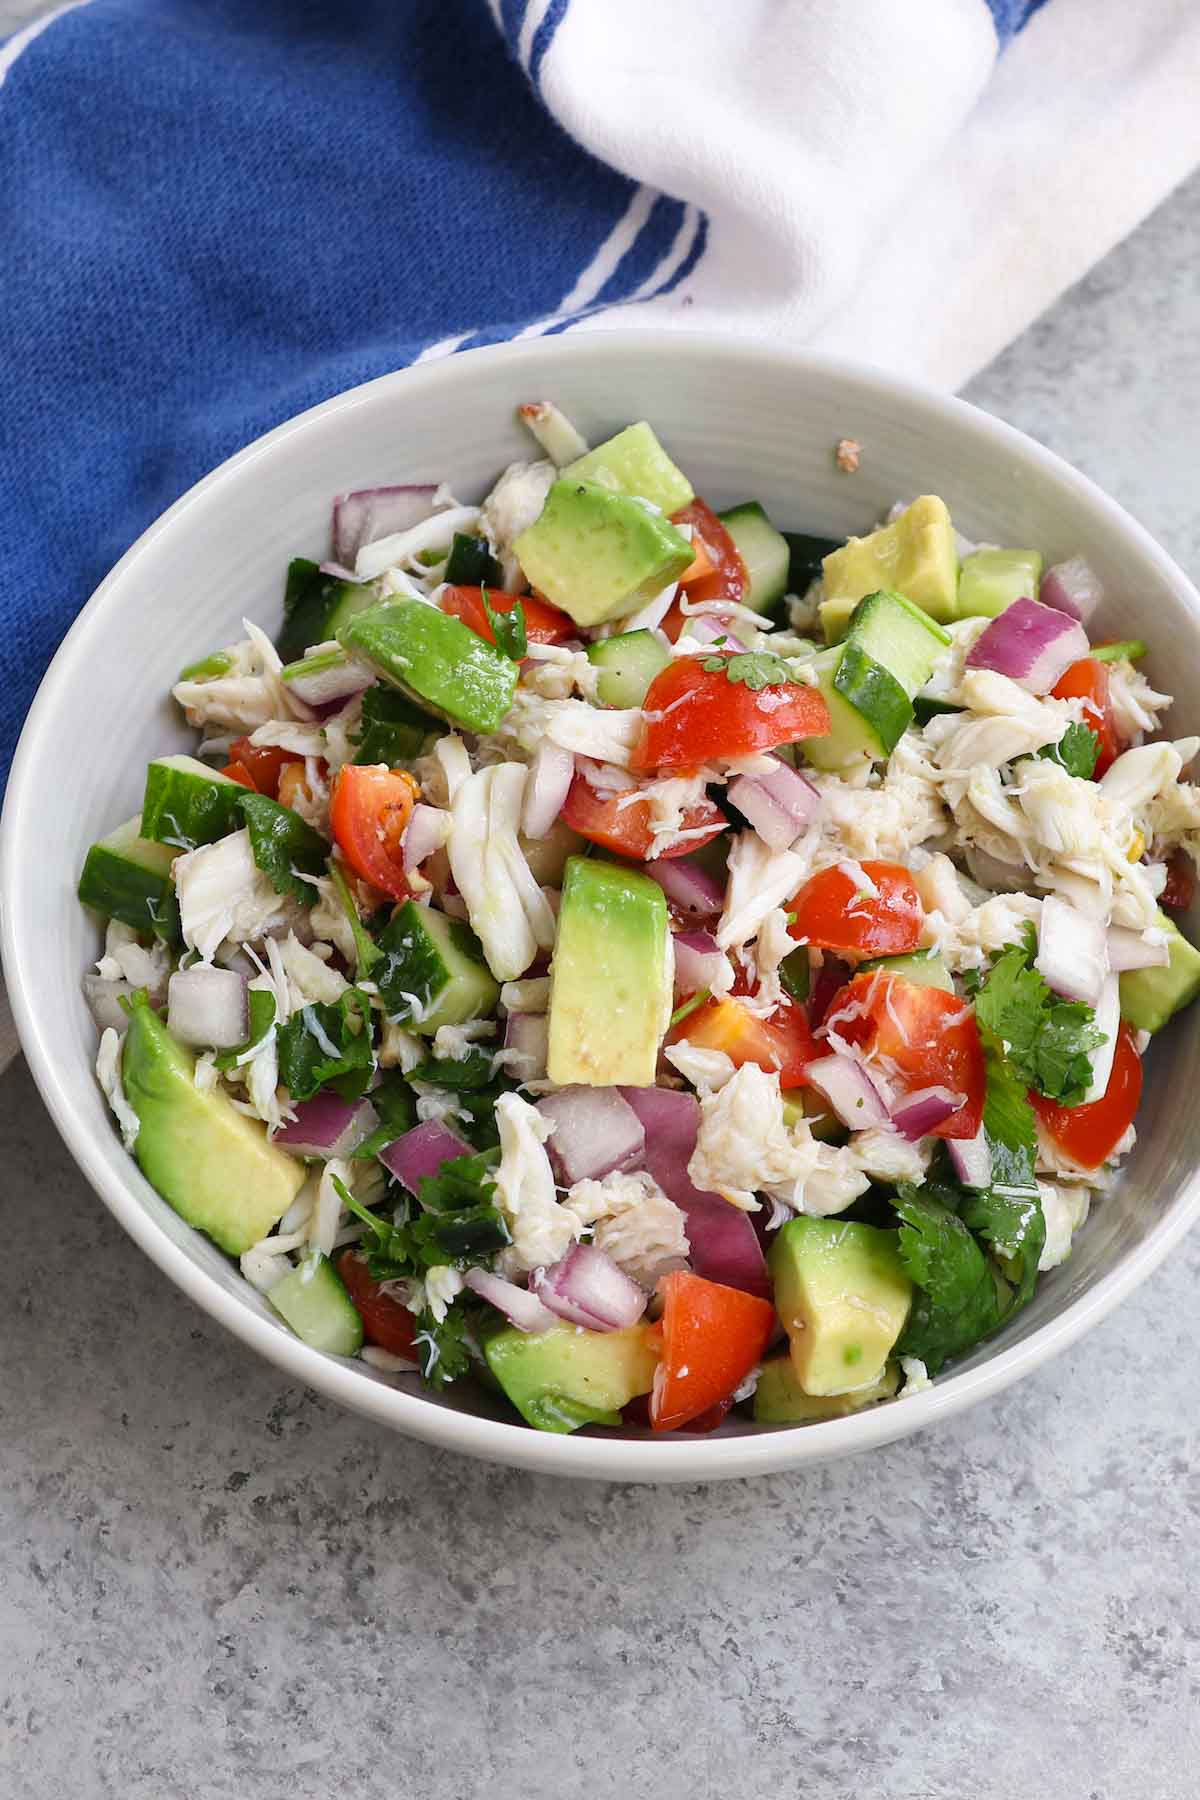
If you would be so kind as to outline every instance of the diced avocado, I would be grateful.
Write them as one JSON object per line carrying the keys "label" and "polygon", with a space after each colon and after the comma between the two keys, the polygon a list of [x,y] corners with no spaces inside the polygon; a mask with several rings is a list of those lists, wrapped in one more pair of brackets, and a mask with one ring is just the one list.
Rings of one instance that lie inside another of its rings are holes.
{"label": "diced avocado", "polygon": [[484,539],[456,532],[442,577],[449,585],[482,586],[498,589],[502,586],[502,574]]}
{"label": "diced avocado", "polygon": [[817,1397],[805,1393],[798,1383],[790,1356],[784,1355],[768,1359],[761,1367],[753,1400],[753,1416],[756,1422],[766,1424],[809,1423],[841,1417],[894,1397],[899,1385],[899,1374],[895,1363],[888,1363],[878,1381],[863,1389],[835,1396]]}
{"label": "diced avocado", "polygon": [[902,976],[914,985],[935,988],[951,993],[955,991],[953,981],[941,956],[932,949],[865,961],[858,966],[861,972],[880,970]]}
{"label": "diced avocado", "polygon": [[788,1222],[778,1233],[768,1258],[778,1314],[789,1336],[791,1361],[799,1385],[807,1393],[818,1397],[840,1395],[877,1383],[908,1316],[913,1288],[898,1255],[898,1232],[830,1218],[799,1217]]}
{"label": "diced avocado", "polygon": [[825,643],[831,645],[840,642],[846,634],[850,619],[860,601],[849,597],[821,600],[817,607]]}
{"label": "diced avocado", "polygon": [[672,657],[652,631],[641,629],[616,635],[589,645],[586,655],[601,671],[596,687],[597,698],[603,705],[621,709],[640,707],[655,676],[670,663]]}
{"label": "diced avocado", "polygon": [[524,1333],[513,1328],[501,1329],[484,1342],[485,1361],[508,1397],[527,1422],[541,1430],[565,1433],[589,1423],[620,1425],[620,1408],[652,1388],[658,1357],[645,1324],[610,1332],[583,1330],[564,1322],[540,1333]]}
{"label": "diced avocado", "polygon": [[820,687],[831,713],[831,732],[826,738],[805,741],[804,748],[811,762],[822,768],[838,769],[865,753],[873,759],[888,755],[913,719],[913,696],[928,679],[938,654],[950,640],[937,622],[898,592],[878,591],[862,598],[853,608],[843,641],[814,658]]}
{"label": "diced avocado", "polygon": [[354,1356],[363,1343],[362,1320],[333,1264],[323,1255],[314,1252],[267,1291],[267,1300],[300,1339],[312,1347],[332,1354]]}
{"label": "diced avocado", "polygon": [[541,516],[516,539],[514,551],[530,584],[582,626],[596,625],[631,612],[676,579],[694,558],[691,543],[661,514],[653,511],[640,499],[587,480],[560,479],[551,486]]}
{"label": "diced avocado", "polygon": [[139,931],[151,931],[171,944],[181,942],[179,915],[170,869],[177,853],[172,847],[141,837],[141,815],[133,817],[90,848],[80,879],[77,896],[84,904]]}
{"label": "diced avocado", "polygon": [[946,621],[957,617],[958,561],[954,532],[946,505],[937,495],[917,498],[898,518],[863,538],[850,538],[843,547],[826,556],[823,563],[825,599],[859,599],[882,588],[903,594],[936,620]]}
{"label": "diced avocado", "polygon": [[807,1125],[811,1136],[822,1142],[842,1142],[848,1135],[847,1129],[822,1096],[810,1087],[782,1091],[781,1097],[784,1121],[789,1128],[802,1122]]}
{"label": "diced avocado", "polygon": [[1165,913],[1160,912],[1154,924],[1167,933],[1170,961],[1167,965],[1123,972],[1119,977],[1121,1016],[1136,1029],[1153,1033],[1161,1029],[1174,1014],[1193,1000],[1200,991],[1200,951],[1187,940]]}
{"label": "diced avocado", "polygon": [[387,601],[355,616],[337,634],[343,647],[370,663],[382,677],[440,716],[479,734],[494,732],[511,709],[520,666],[453,615],[418,600]]}
{"label": "diced avocado", "polygon": [[265,1126],[243,1114],[220,1087],[204,1091],[194,1085],[194,1056],[172,1036],[141,993],[134,997],[122,1054],[122,1079],[126,1097],[140,1123],[133,1153],[148,1180],[186,1222],[205,1232],[225,1251],[237,1257],[270,1232],[294,1199],[306,1176],[302,1162],[270,1143]]}
{"label": "diced avocado", "polygon": [[242,821],[237,803],[246,789],[239,783],[190,756],[181,754],[157,758],[148,765],[140,828],[144,836],[183,852],[217,840],[239,828]]}
{"label": "diced avocado", "polygon": [[667,455],[650,425],[644,421],[629,426],[564,468],[561,475],[567,480],[585,480],[648,501],[667,516],[690,504],[694,497],[692,485]]}
{"label": "diced avocado", "polygon": [[659,1049],[672,1009],[672,980],[666,900],[662,889],[648,877],[623,866],[572,856],[566,866],[551,975],[548,1065],[549,1078],[560,1085],[653,1086]]}
{"label": "diced avocado", "polygon": [[1033,550],[980,549],[964,558],[960,571],[958,594],[958,617],[997,616],[1018,598],[1038,598],[1043,561],[1041,553]]}
{"label": "diced avocado", "polygon": [[284,602],[284,624],[277,641],[279,654],[285,663],[301,658],[309,648],[334,638],[351,617],[378,604],[378,592],[374,583],[351,582],[323,572],[318,565],[307,559],[295,558],[289,565]]}
{"label": "diced avocado", "polygon": [[741,556],[747,572],[748,585],[742,602],[756,612],[765,612],[787,592],[790,555],[788,542],[771,522],[760,503],[752,501],[724,511],[719,515]]}
{"label": "diced avocado", "polygon": [[413,1031],[432,1037],[442,1025],[460,1024],[490,1014],[499,1000],[499,986],[488,969],[478,939],[465,923],[453,920],[432,908],[409,901],[399,908],[376,940],[383,960],[376,964],[374,975],[388,1017],[405,1019]]}

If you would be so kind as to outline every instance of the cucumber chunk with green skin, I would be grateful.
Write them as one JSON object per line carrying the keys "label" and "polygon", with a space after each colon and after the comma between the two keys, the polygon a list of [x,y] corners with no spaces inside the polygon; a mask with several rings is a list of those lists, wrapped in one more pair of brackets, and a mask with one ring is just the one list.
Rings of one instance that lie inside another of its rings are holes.
{"label": "cucumber chunk with green skin", "polygon": [[651,1389],[659,1359],[644,1324],[606,1333],[578,1328],[565,1322],[540,1333],[524,1333],[511,1327],[498,1330],[486,1338],[483,1346],[486,1363],[508,1398],[529,1424],[539,1429],[563,1434],[588,1423],[620,1425],[620,1408]]}
{"label": "cucumber chunk with green skin", "polygon": [[1167,934],[1170,960],[1166,965],[1122,972],[1119,977],[1120,1015],[1135,1029],[1154,1033],[1161,1029],[1172,1016],[1200,994],[1200,951],[1187,940],[1165,913],[1160,912],[1154,923]]}
{"label": "cucumber chunk with green skin", "polygon": [[1015,549],[981,549],[970,554],[962,561],[958,592],[958,617],[982,616],[995,617],[1019,598],[1037,599],[1044,560],[1039,551]]}
{"label": "cucumber chunk with green skin", "polygon": [[363,1344],[363,1330],[361,1318],[333,1264],[324,1255],[313,1253],[268,1290],[266,1298],[301,1341],[313,1348],[337,1355],[354,1356]]}
{"label": "cucumber chunk with green skin", "polygon": [[950,640],[941,626],[902,594],[882,590],[859,599],[852,611],[844,641],[814,658],[820,687],[831,714],[831,730],[827,738],[807,740],[803,747],[811,763],[824,769],[842,768],[865,754],[874,760],[889,754],[914,718],[913,697],[928,679],[938,654]]}
{"label": "cucumber chunk with green skin", "polygon": [[952,994],[955,990],[953,980],[941,956],[932,949],[898,956],[880,958],[863,962],[858,966],[861,972],[877,970],[901,976],[915,985],[936,988]]}
{"label": "cucumber chunk with green skin", "polygon": [[914,714],[917,723],[923,725],[935,716],[961,712],[963,709],[944,702],[928,698],[918,694],[913,699]]}
{"label": "cucumber chunk with green skin", "polygon": [[184,852],[215,841],[238,829],[241,823],[238,803],[245,790],[244,786],[190,756],[181,754],[157,758],[148,765],[140,826],[144,836]]}
{"label": "cucumber chunk with green skin", "polygon": [[1093,646],[1088,653],[1093,660],[1104,662],[1123,660],[1135,662],[1147,655],[1149,646],[1144,640],[1134,639]]}
{"label": "cucumber chunk with green skin", "polygon": [[673,660],[657,637],[650,630],[638,630],[617,635],[587,646],[588,659],[601,670],[596,689],[597,698],[603,705],[621,709],[641,707],[652,680]]}
{"label": "cucumber chunk with green skin", "polygon": [[[897,682],[880,669],[877,702],[881,711],[881,721],[878,727],[841,693],[836,683],[845,651],[845,645],[836,645],[817,654],[813,661],[820,691],[826,702],[830,717],[830,731],[825,737],[802,740],[800,747],[808,762],[823,770],[839,770],[862,759],[877,760],[887,755],[891,746],[884,739],[892,732],[891,743],[898,740],[912,714],[912,706]],[[854,678],[856,664],[852,662],[847,679]]]}
{"label": "cucumber chunk with green skin", "polygon": [[562,470],[564,479],[590,481],[645,500],[668,516],[688,505],[694,497],[693,486],[667,455],[651,426],[643,420],[628,427],[588,452]]}
{"label": "cucumber chunk with green skin", "polygon": [[889,670],[874,659],[857,640],[847,638],[831,681],[834,691],[866,722],[883,755],[890,753],[913,718],[912,703],[904,687]]}
{"label": "cucumber chunk with green skin", "polygon": [[781,1096],[784,1121],[789,1128],[804,1122],[812,1137],[822,1142],[838,1143],[845,1141],[849,1134],[846,1127],[819,1094],[811,1088],[784,1090]]}
{"label": "cucumber chunk with green skin", "polygon": [[418,705],[483,736],[496,730],[510,710],[519,675],[519,665],[452,615],[419,601],[399,600],[377,605],[351,619],[337,634],[343,647],[371,664],[382,678],[409,695]]}
{"label": "cucumber chunk with green skin", "polygon": [[388,1017],[404,1021],[411,1030],[432,1037],[440,1026],[458,1024],[490,1014],[499,1000],[499,986],[487,966],[478,939],[468,926],[426,906],[408,901],[394,915],[376,941],[382,960],[376,963],[374,977]]}
{"label": "cucumber chunk with green skin", "polygon": [[765,612],[788,591],[790,553],[787,541],[771,522],[760,503],[753,501],[726,510],[719,515],[741,556],[747,572],[748,584],[742,603],[757,612]]}
{"label": "cucumber chunk with green skin", "polygon": [[87,855],[77,891],[82,903],[139,931],[150,931],[172,945],[181,942],[180,920],[170,868],[178,852],[171,847],[141,836],[141,818],[138,814],[92,846]]}
{"label": "cucumber chunk with green skin", "polygon": [[661,592],[695,559],[691,542],[645,501],[592,481],[559,479],[551,486],[540,517],[517,538],[513,549],[530,584],[581,626],[597,625],[626,615]]}
{"label": "cucumber chunk with green skin", "polygon": [[862,1390],[835,1396],[819,1397],[806,1394],[799,1385],[789,1356],[778,1356],[763,1362],[753,1400],[753,1417],[757,1423],[767,1424],[810,1423],[841,1417],[894,1397],[899,1387],[899,1373],[895,1363],[889,1363],[878,1380]]}
{"label": "cucumber chunk with green skin", "polygon": [[902,593],[935,620],[945,621],[957,617],[958,563],[955,535],[946,504],[935,495],[917,497],[895,520],[862,538],[853,537],[823,560],[825,599],[859,599],[881,589]]}
{"label": "cucumber chunk with green skin", "polygon": [[484,539],[456,532],[453,538],[451,548],[443,574],[444,581],[450,585],[502,587],[502,572]]}
{"label": "cucumber chunk with green skin", "polygon": [[312,646],[328,641],[356,614],[377,604],[378,594],[374,584],[352,582],[323,573],[317,564],[299,557],[290,563],[285,591],[284,607],[285,621],[277,642],[279,654],[285,663],[297,661]]}
{"label": "cucumber chunk with green skin", "polygon": [[835,539],[797,532],[783,532],[789,551],[789,563],[787,579],[788,591],[802,597],[814,581],[822,577],[824,559],[843,547],[846,541],[843,537]]}
{"label": "cucumber chunk with green skin", "polygon": [[842,1396],[878,1381],[909,1314],[913,1290],[898,1253],[899,1232],[841,1220],[800,1217],[787,1222],[777,1234],[768,1257],[778,1315],[788,1335],[793,1372],[802,1391],[816,1397]]}
{"label": "cucumber chunk with green skin", "polygon": [[671,961],[668,946],[668,914],[664,892],[652,879],[627,867],[576,856],[566,864],[551,973],[547,1066],[549,1079],[560,1085],[654,1086],[659,1047],[672,1011]]}
{"label": "cucumber chunk with green skin", "polygon": [[951,641],[949,634],[924,611],[899,593],[881,590],[859,601],[849,621],[846,636],[859,645],[864,652],[892,675],[911,701],[929,679],[938,655]]}

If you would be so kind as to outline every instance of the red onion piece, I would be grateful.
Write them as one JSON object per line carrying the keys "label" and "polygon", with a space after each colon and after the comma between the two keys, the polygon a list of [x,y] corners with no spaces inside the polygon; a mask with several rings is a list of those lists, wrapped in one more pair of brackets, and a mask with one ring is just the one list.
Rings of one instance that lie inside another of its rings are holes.
{"label": "red onion piece", "polygon": [[941,1086],[935,1086],[908,1094],[892,1113],[892,1123],[901,1136],[913,1143],[926,1136],[949,1118],[965,1104],[966,1096],[949,1090]]}
{"label": "red onion piece", "polygon": [[570,1322],[594,1330],[620,1330],[636,1324],[648,1304],[647,1293],[604,1252],[591,1245],[575,1244],[558,1263],[545,1270],[535,1271],[530,1281],[544,1307]]}
{"label": "red onion piece", "polygon": [[299,1156],[324,1159],[349,1155],[379,1124],[378,1115],[368,1099],[346,1101],[331,1090],[325,1090],[294,1106],[295,1118],[273,1134],[273,1141]]}
{"label": "red onion piece", "polygon": [[366,544],[389,535],[406,530],[421,522],[433,512],[434,485],[402,485],[362,489],[338,496],[333,503],[332,526],[333,562],[353,568],[359,550]]}
{"label": "red onion piece", "polygon": [[520,1083],[545,1079],[547,1070],[548,1040],[548,1018],[545,1014],[525,1013],[510,1013],[507,1018],[504,1045],[505,1049],[515,1053],[507,1062],[508,1073]]}
{"label": "red onion piece", "polygon": [[440,809],[419,802],[413,809],[402,840],[404,869],[411,873],[429,856],[442,847],[446,839],[446,827],[447,813]]}
{"label": "red onion piece", "polygon": [[326,668],[288,679],[284,684],[289,694],[300,698],[303,702],[317,710],[341,708],[348,700],[363,692],[375,682],[375,674],[363,665],[343,655]]}
{"label": "red onion piece", "polygon": [[724,890],[721,884],[710,872],[688,858],[648,861],[642,871],[661,886],[668,899],[681,912],[695,918],[709,918],[720,914],[724,905]]}
{"label": "red onion piece", "polygon": [[522,809],[521,830],[526,837],[537,840],[545,837],[559,817],[574,776],[574,757],[570,752],[544,738],[539,744],[529,768]]}
{"label": "red onion piece", "polygon": [[611,1172],[635,1166],[644,1154],[645,1133],[638,1117],[617,1089],[574,1085],[543,1097],[537,1103],[537,1110],[551,1123],[551,1135],[546,1145],[558,1179],[567,1187],[582,1179],[599,1179]]}
{"label": "red onion piece", "polygon": [[739,775],[728,788],[728,799],[744,814],[761,839],[773,850],[786,850],[819,813],[821,802],[820,793],[804,776],[780,759],[775,757],[776,767],[767,775]]}
{"label": "red onion piece", "polygon": [[331,560],[319,564],[320,573],[342,581],[357,585],[366,585],[365,581],[354,572],[353,568]]}
{"label": "red onion piece", "polygon": [[503,1313],[514,1327],[526,1333],[540,1333],[553,1327],[558,1321],[557,1315],[543,1304],[533,1292],[482,1268],[472,1268],[464,1274],[464,1284],[483,1299]]}
{"label": "red onion piece", "polygon": [[710,934],[701,930],[675,934],[673,939],[675,978],[675,986],[680,993],[693,993],[717,985],[728,970],[728,958]]}
{"label": "red onion piece", "polygon": [[398,1138],[379,1153],[379,1161],[415,1195],[418,1191],[421,1180],[437,1174],[443,1163],[472,1153],[470,1145],[440,1121],[430,1120],[420,1124]]}
{"label": "red onion piece", "polygon": [[991,670],[1004,675],[1032,694],[1046,694],[1072,662],[1088,655],[1089,643],[1081,625],[1059,610],[1024,597],[1014,602],[989,623],[967,656],[967,668]]}
{"label": "red onion piece", "polygon": [[172,973],[168,985],[168,1029],[177,1039],[190,1046],[232,1050],[245,1043],[249,1034],[247,978],[236,971],[207,965]]}
{"label": "red onion piece", "polygon": [[967,1140],[946,1140],[946,1147],[959,1182],[967,1188],[982,1189],[989,1187],[992,1179],[992,1156],[985,1132],[981,1129],[974,1138]]}
{"label": "red onion piece", "polygon": [[863,1129],[887,1123],[889,1117],[886,1105],[862,1064],[855,1057],[834,1054],[807,1064],[804,1071],[805,1081],[823,1096],[842,1123],[851,1129]]}
{"label": "red onion piece", "polygon": [[822,1025],[834,1000],[852,976],[848,965],[829,952],[824,952],[821,967],[812,971],[807,1007],[810,1026],[815,1031]]}
{"label": "red onion piece", "polygon": [[723,650],[735,653],[744,653],[747,647],[732,635],[728,616],[713,614],[693,614],[688,617],[685,636],[705,644],[720,643]]}
{"label": "red onion piece", "polygon": [[1084,624],[1088,622],[1103,598],[1104,591],[1099,579],[1083,557],[1077,556],[1054,566],[1045,572],[1040,585],[1039,596],[1041,602]]}
{"label": "red onion piece", "polygon": [[1092,1103],[1104,1097],[1111,1077],[1120,1022],[1119,978],[1111,973],[1106,979],[1096,1004],[1094,1022],[1096,1029],[1104,1035],[1104,1041],[1091,1054],[1092,1080],[1081,1104]]}
{"label": "red onion piece", "polygon": [[1107,934],[1107,952],[1109,969],[1115,973],[1149,967],[1166,966],[1170,959],[1169,944],[1164,935],[1162,943],[1147,944],[1143,933],[1119,927],[1109,927]]}
{"label": "red onion piece", "polygon": [[1049,987],[1066,998],[1096,1005],[1109,969],[1106,928],[1102,922],[1091,918],[1059,896],[1050,893],[1043,900],[1039,924],[1036,966]]}

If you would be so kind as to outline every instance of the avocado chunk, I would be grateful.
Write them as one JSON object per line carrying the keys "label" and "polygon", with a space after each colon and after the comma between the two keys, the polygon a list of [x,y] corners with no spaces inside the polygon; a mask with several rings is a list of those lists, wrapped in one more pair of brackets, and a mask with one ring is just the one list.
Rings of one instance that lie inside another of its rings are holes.
{"label": "avocado chunk", "polygon": [[150,931],[173,945],[181,941],[179,914],[171,872],[177,849],[141,836],[141,818],[138,814],[89,848],[77,890],[80,901],[105,916],[123,922],[138,931]]}
{"label": "avocado chunk", "polygon": [[1161,1029],[1175,1013],[1191,1002],[1200,992],[1200,952],[1182,934],[1165,913],[1159,912],[1155,924],[1167,933],[1170,960],[1166,965],[1124,972],[1119,975],[1120,1015],[1135,1029],[1154,1033]]}
{"label": "avocado chunk", "polygon": [[812,1087],[783,1090],[781,1097],[784,1122],[790,1128],[801,1123],[806,1125],[811,1136],[821,1142],[844,1142],[848,1135],[847,1129],[825,1100]]}
{"label": "avocado chunk", "polygon": [[778,1314],[789,1338],[791,1362],[798,1383],[805,1393],[819,1397],[841,1396],[877,1383],[909,1314],[913,1288],[898,1255],[898,1232],[830,1218],[799,1217],[788,1222],[777,1235],[768,1258]]}
{"label": "avocado chunk", "polygon": [[694,558],[691,544],[668,520],[641,500],[592,481],[559,479],[551,486],[541,515],[515,540],[514,551],[530,584],[583,627],[595,625],[630,613],[677,578]]}
{"label": "avocado chunk", "polygon": [[663,648],[658,636],[650,630],[638,629],[589,644],[587,651],[588,659],[601,670],[596,685],[596,696],[603,706],[618,708],[640,707],[653,680],[672,661],[669,651]]}
{"label": "avocado chunk", "polygon": [[540,1333],[524,1333],[512,1327],[499,1330],[483,1344],[487,1365],[509,1399],[529,1424],[541,1430],[565,1433],[589,1423],[620,1425],[620,1408],[652,1388],[658,1358],[645,1324],[608,1332],[583,1330],[564,1322]]}
{"label": "avocado chunk", "polygon": [[662,889],[648,877],[620,865],[577,856],[567,859],[551,975],[548,1058],[548,1078],[559,1085],[654,1086],[659,1046],[670,1019],[672,1000],[672,973],[666,900]]}
{"label": "avocado chunk", "polygon": [[690,504],[694,497],[693,486],[667,455],[650,425],[643,420],[626,428],[564,468],[561,475],[568,480],[584,480],[647,500],[664,514],[670,515]]}
{"label": "avocado chunk", "polygon": [[296,558],[289,563],[284,602],[285,621],[277,642],[278,652],[285,664],[300,659],[309,648],[332,639],[354,614],[374,606],[379,598],[375,583],[352,582],[324,573],[319,566],[308,559]]}
{"label": "avocado chunk", "polygon": [[145,837],[186,851],[217,840],[238,829],[243,821],[237,803],[246,790],[243,785],[186,754],[155,758],[148,766],[140,826]]}
{"label": "avocado chunk", "polygon": [[863,538],[850,538],[845,545],[823,558],[825,600],[857,600],[880,589],[897,590],[939,622],[957,617],[958,561],[954,531],[946,504],[935,495],[918,497],[898,518]]}
{"label": "avocado chunk", "polygon": [[487,966],[478,938],[465,923],[452,919],[428,906],[408,901],[396,911],[376,941],[383,960],[374,965],[374,976],[388,1017],[404,1019],[412,1030],[432,1037],[441,1026],[460,1024],[489,1014],[499,1001],[499,986]]}
{"label": "avocado chunk", "polygon": [[799,1385],[790,1356],[784,1355],[769,1359],[762,1365],[753,1401],[753,1416],[756,1422],[766,1424],[807,1423],[842,1417],[895,1396],[899,1385],[899,1375],[895,1364],[889,1362],[879,1379],[868,1387],[841,1395],[820,1397],[809,1395]]}
{"label": "avocado chunk", "polygon": [[306,1177],[302,1162],[271,1143],[264,1126],[243,1114],[219,1087],[206,1092],[194,1087],[194,1058],[169,1032],[141,992],[134,997],[122,1054],[122,1078],[126,1098],[140,1121],[134,1155],[148,1180],[186,1222],[205,1232],[225,1251],[237,1257],[268,1234],[291,1204]]}
{"label": "avocado chunk", "polygon": [[344,649],[370,663],[381,677],[445,719],[482,735],[496,730],[511,708],[520,666],[452,615],[422,601],[396,600],[380,604],[356,615],[337,634]]}
{"label": "avocado chunk", "polygon": [[844,637],[858,600],[849,597],[822,600],[817,607],[825,643],[831,645],[840,642]]}
{"label": "avocado chunk", "polygon": [[995,617],[1019,598],[1038,598],[1043,561],[1041,553],[1035,550],[980,549],[964,558],[960,574],[958,594],[958,617],[982,616]]}
{"label": "avocado chunk", "polygon": [[917,986],[937,988],[950,994],[955,991],[953,980],[941,956],[933,949],[864,961],[858,966],[860,972],[879,970],[900,976]]}

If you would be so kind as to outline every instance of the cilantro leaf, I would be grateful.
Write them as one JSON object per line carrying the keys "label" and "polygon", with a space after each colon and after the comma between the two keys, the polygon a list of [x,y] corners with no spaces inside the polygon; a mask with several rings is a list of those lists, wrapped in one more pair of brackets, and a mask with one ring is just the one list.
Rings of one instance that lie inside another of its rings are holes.
{"label": "cilantro leaf", "polygon": [[1006,1271],[1016,1282],[1003,1316],[1005,1321],[1029,1302],[1036,1284],[1038,1266],[1045,1242],[1045,1225],[1035,1175],[1037,1149],[1034,1116],[1023,1086],[989,1032],[983,1035],[988,1078],[982,1123],[991,1155],[991,1184],[988,1189],[967,1195],[958,1210],[966,1225],[986,1241],[1005,1262]]}
{"label": "cilantro leaf", "polygon": [[356,974],[359,980],[366,980],[383,954],[362,923],[355,900],[338,860],[331,857],[328,863],[329,875],[353,936],[355,948]]}
{"label": "cilantro leaf", "polygon": [[1057,763],[1073,776],[1091,780],[1099,756],[1100,740],[1096,733],[1080,722],[1071,722],[1057,744],[1044,746],[1037,754],[1040,758]]}
{"label": "cilantro leaf", "polygon": [[277,893],[311,905],[314,895],[313,887],[293,871],[315,875],[323,871],[330,850],[326,840],[293,810],[264,795],[248,791],[241,795],[238,803],[248,832],[254,863],[266,876]]}
{"label": "cilantro leaf", "polygon": [[483,607],[497,647],[513,661],[519,661],[526,655],[528,644],[524,607],[519,600],[507,612],[492,608],[486,586],[481,585],[480,592]]}
{"label": "cilantro leaf", "polygon": [[439,1323],[428,1308],[416,1315],[417,1329],[414,1340],[420,1362],[422,1376],[427,1384],[439,1390],[470,1372],[472,1362],[468,1343],[469,1317],[462,1303],[456,1302],[447,1309],[444,1319]]}
{"label": "cilantro leaf", "polygon": [[489,1263],[494,1254],[512,1241],[507,1225],[494,1202],[495,1182],[492,1174],[499,1154],[493,1150],[444,1162],[437,1175],[423,1179],[416,1209],[401,1207],[392,1223],[367,1210],[335,1177],[335,1185],[344,1205],[373,1232],[366,1246],[369,1272],[377,1281],[413,1277],[446,1263],[461,1269]]}
{"label": "cilantro leaf", "polygon": [[410,1072],[409,1080],[430,1083],[456,1092],[478,1090],[488,1085],[492,1079],[492,1062],[493,1052],[480,1045],[472,1045],[463,1059],[429,1058]]}
{"label": "cilantro leaf", "polygon": [[380,1119],[380,1125],[363,1140],[351,1154],[353,1160],[367,1160],[375,1157],[397,1138],[415,1126],[416,1122],[415,1100],[405,1080],[400,1074],[393,1072],[385,1077],[370,1093],[370,1099]]}
{"label": "cilantro leaf", "polygon": [[261,1043],[274,1023],[276,1015],[276,999],[272,991],[251,988],[248,993],[249,1023],[249,1034],[245,1043],[236,1048],[220,1052],[214,1059],[216,1068],[223,1072],[236,1068],[241,1057]]}
{"label": "cilantro leaf", "polygon": [[947,1359],[965,1353],[997,1326],[1002,1312],[993,1267],[965,1223],[950,1208],[930,1195],[929,1190],[902,1183],[896,1190],[895,1209],[901,1219],[898,1253],[916,1289],[910,1314],[896,1347],[899,1353],[919,1357],[935,1373]]}
{"label": "cilantro leaf", "polygon": [[280,1078],[295,1101],[311,1098],[323,1085],[330,1084],[345,1099],[356,1099],[364,1093],[375,1066],[369,998],[356,988],[349,988],[335,1004],[314,1003],[304,1006],[279,1028],[277,1036]]}
{"label": "cilantro leaf", "polygon": [[732,656],[707,657],[702,665],[706,672],[723,672],[731,683],[743,685],[751,691],[760,691],[769,686],[791,683],[794,679],[785,660],[771,651],[741,652]]}
{"label": "cilantro leaf", "polygon": [[359,765],[385,765],[395,767],[419,755],[425,739],[436,727],[436,722],[396,689],[376,686],[363,693],[360,720],[354,762]]}
{"label": "cilantro leaf", "polygon": [[1081,1103],[1093,1075],[1090,1053],[1105,1040],[1095,1025],[1093,1009],[1082,1003],[1057,999],[1032,964],[1036,953],[1036,934],[1029,924],[1022,945],[1010,948],[996,960],[976,995],[976,1014],[980,1026],[1000,1041],[1015,1074],[1029,1087],[1067,1107]]}

